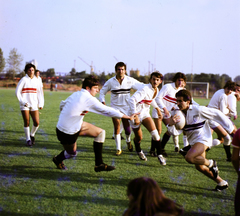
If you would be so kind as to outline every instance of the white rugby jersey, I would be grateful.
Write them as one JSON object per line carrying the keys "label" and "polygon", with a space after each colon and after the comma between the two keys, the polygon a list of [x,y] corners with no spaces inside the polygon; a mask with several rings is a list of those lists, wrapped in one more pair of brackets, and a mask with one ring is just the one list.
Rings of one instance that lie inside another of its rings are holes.
{"label": "white rugby jersey", "polygon": [[[140,89],[133,94],[128,101],[129,105],[129,109],[128,111],[129,115],[131,115],[135,113],[139,113],[145,112],[149,113],[150,109],[150,105],[151,105],[155,108],[157,108],[158,107],[156,101],[155,102],[156,95],[153,99],[153,97],[155,90],[152,86],[150,82],[149,84],[144,84],[141,89]],[[157,87],[157,95],[159,91]]]}
{"label": "white rugby jersey", "polygon": [[37,77],[36,77],[40,83],[41,87],[43,88],[42,78],[39,76]]}
{"label": "white rugby jersey", "polygon": [[227,97],[229,112],[228,116],[231,118],[233,115],[233,117],[237,115],[237,99],[235,95],[235,92],[232,92],[231,94],[227,96]]}
{"label": "white rugby jersey", "polygon": [[217,109],[219,110],[226,115],[229,113],[229,109],[226,107],[228,107],[228,103],[227,98],[229,97],[225,94],[224,89],[219,89],[221,90],[216,91],[212,97],[208,105],[208,107]]}
{"label": "white rugby jersey", "polygon": [[220,111],[219,110],[203,106],[194,105],[190,105],[188,110],[187,111],[186,120],[186,124],[183,129],[185,131],[190,145],[193,145],[198,142],[205,144],[207,146],[211,146],[212,144],[212,136],[211,129],[209,125],[208,120],[212,120],[217,122],[222,125],[225,130],[230,134],[231,134],[234,128],[232,123],[227,116],[226,116]]}
{"label": "white rugby jersey", "polygon": [[60,113],[59,119],[57,124],[57,128],[61,131],[67,134],[74,134],[78,132],[81,128],[81,126],[83,122],[84,115],[89,111],[94,113],[117,118],[122,118],[123,114],[117,110],[115,109],[102,104],[98,99],[94,97],[85,89],[81,89],[81,90],[74,93],[65,100],[64,103],[61,103],[62,107],[61,106],[62,111]]}
{"label": "white rugby jersey", "polygon": [[41,90],[41,86],[38,79],[37,79],[35,75],[32,79],[26,74],[19,82],[16,88],[16,90],[15,92],[17,97],[19,101],[20,107],[25,105],[27,102],[29,105],[29,107],[31,107],[36,110],[39,108],[37,107],[43,107],[44,105],[44,97]]}
{"label": "white rugby jersey", "polygon": [[181,87],[176,88],[176,87],[175,83],[168,83],[163,86],[159,92],[155,100],[158,105],[160,109],[162,109],[166,107],[168,111],[172,111],[170,110],[177,104],[176,102],[176,98],[175,96],[177,92],[185,88]]}
{"label": "white rugby jersey", "polygon": [[99,98],[99,99],[101,102],[105,102],[105,96],[108,91],[111,91],[111,106],[125,114],[126,114],[127,111],[129,106],[128,105],[128,100],[130,97],[130,90],[133,89],[137,90],[137,89],[141,88],[144,84],[133,78],[126,75],[125,75],[123,79],[121,85],[119,82],[116,78],[116,76],[109,79],[104,85],[100,91]]}

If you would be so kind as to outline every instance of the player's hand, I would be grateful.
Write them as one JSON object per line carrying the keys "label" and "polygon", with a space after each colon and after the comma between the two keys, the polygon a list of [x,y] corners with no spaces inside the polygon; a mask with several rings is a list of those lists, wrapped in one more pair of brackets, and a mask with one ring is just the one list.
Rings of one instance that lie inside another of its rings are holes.
{"label": "player's hand", "polygon": [[159,108],[156,108],[158,115],[158,119],[162,120],[163,118],[163,116]]}
{"label": "player's hand", "polygon": [[134,119],[134,123],[135,125],[139,125],[140,123],[140,121],[138,115],[136,115]]}
{"label": "player's hand", "polygon": [[104,103],[103,101],[102,104],[106,105],[105,101]]}
{"label": "player's hand", "polygon": [[25,107],[29,107],[28,101],[27,103],[25,103],[24,107],[25,105]]}
{"label": "player's hand", "polygon": [[43,107],[39,107],[40,111],[42,108]]}
{"label": "player's hand", "polygon": [[173,123],[175,124],[180,121],[180,115],[179,117],[176,113],[172,118]]}
{"label": "player's hand", "polygon": [[237,119],[237,115],[235,115],[233,119],[236,120]]}

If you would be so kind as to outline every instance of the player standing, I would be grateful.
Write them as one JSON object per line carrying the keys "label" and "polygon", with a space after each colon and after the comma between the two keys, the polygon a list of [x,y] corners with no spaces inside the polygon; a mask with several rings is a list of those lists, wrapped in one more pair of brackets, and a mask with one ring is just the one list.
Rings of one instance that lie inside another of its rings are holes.
{"label": "player standing", "polygon": [[161,84],[163,77],[159,72],[153,72],[150,77],[150,83],[145,85],[131,96],[129,100],[129,115],[136,113],[140,113],[135,120],[130,122],[133,131],[135,135],[134,140],[136,151],[140,159],[147,161],[147,159],[140,146],[141,141],[142,139],[142,135],[141,124],[150,132],[154,145],[157,149],[157,156],[159,161],[161,165],[166,165],[165,157],[164,159],[163,155],[162,157],[160,136],[150,115],[150,105],[152,105],[157,111],[159,118],[163,118],[161,112],[154,99],[155,99],[158,93],[158,86]]}
{"label": "player standing", "polygon": [[[38,80],[34,74],[35,72],[35,66],[30,63],[26,64],[26,65],[24,70],[26,74],[19,82],[16,89],[16,95],[19,101],[21,111],[24,123],[24,130],[26,138],[26,145],[30,147],[35,144],[35,139],[34,137],[37,130],[39,126],[39,112],[37,108],[42,109],[44,105],[44,98],[41,90],[41,86]],[[31,116],[33,123],[32,129],[30,134],[30,129],[29,125],[30,121],[30,115]]]}
{"label": "player standing", "polygon": [[57,156],[53,157],[53,161],[59,170],[60,169],[65,170],[66,168],[62,160],[73,158],[77,155],[77,143],[76,143],[78,136],[94,137],[93,148],[94,146],[95,160],[95,166],[94,170],[97,172],[104,171],[110,171],[116,168],[103,163],[102,154],[103,143],[105,140],[105,130],[83,121],[84,116],[88,111],[103,115],[112,117],[117,118],[130,119],[130,117],[113,108],[103,105],[98,99],[94,97],[99,91],[98,87],[99,81],[96,77],[89,75],[83,82],[82,89],[74,93],[65,100],[61,102],[60,107],[61,112],[59,118],[56,129],[57,136],[59,140],[63,146],[64,150]]}
{"label": "player standing", "polygon": [[[116,76],[109,79],[104,85],[100,91],[99,98],[100,101],[104,104],[105,104],[105,96],[108,91],[111,91],[111,107],[115,108],[116,109],[125,114],[127,114],[128,107],[128,100],[130,97],[130,90],[133,89],[137,90],[139,88],[144,84],[140,82],[133,78],[126,75],[126,64],[122,62],[118,62],[115,66],[115,68]],[[116,155],[118,156],[122,154],[121,143],[120,127],[120,123],[121,119],[113,118],[112,117],[113,125],[114,125],[116,149]],[[130,137],[131,135],[131,131],[129,123],[127,119],[122,119],[123,126],[125,131],[126,139],[126,141],[129,151],[133,151],[133,146],[132,146]]]}

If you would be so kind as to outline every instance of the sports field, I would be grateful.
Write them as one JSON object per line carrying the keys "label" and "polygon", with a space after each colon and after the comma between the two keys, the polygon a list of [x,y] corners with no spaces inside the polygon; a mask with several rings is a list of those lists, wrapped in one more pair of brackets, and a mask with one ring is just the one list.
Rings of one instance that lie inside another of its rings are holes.
{"label": "sports field", "polygon": [[[221,177],[229,182],[229,189],[221,192],[212,191],[217,184],[194,169],[194,165],[188,164],[180,154],[174,152],[174,146],[172,140],[167,144],[166,149],[168,156],[166,166],[161,166],[156,158],[148,157],[151,136],[144,128],[143,135],[142,148],[148,158],[147,162],[140,161],[135,152],[129,152],[124,140],[122,141],[123,153],[120,157],[115,156],[115,142],[111,139],[113,130],[111,118],[90,113],[85,116],[84,120],[106,130],[106,140],[104,144],[103,155],[103,162],[116,166],[116,170],[109,172],[94,173],[93,138],[78,138],[78,156],[74,159],[65,161],[65,165],[69,167],[67,171],[58,170],[52,161],[52,157],[60,152],[62,148],[56,137],[55,130],[58,118],[60,101],[67,98],[72,92],[55,92],[45,91],[45,106],[40,115],[40,126],[36,136],[36,145],[31,148],[25,146],[25,137],[23,129],[23,122],[18,101],[15,95],[15,89],[0,89],[0,191],[0,215],[20,215],[24,216],[37,215],[70,215],[89,216],[122,215],[128,204],[126,193],[126,186],[131,179],[142,176],[150,177],[156,180],[166,196],[184,206],[185,215],[234,215],[233,201],[236,185],[237,175],[231,163],[227,162],[224,150],[222,145],[213,148],[207,154],[207,158],[215,159],[218,163]],[[205,99],[195,99],[200,105],[206,105],[209,101]],[[239,116],[235,123],[240,128]],[[110,95],[107,95],[107,105],[110,103]],[[166,130],[164,125],[161,137]],[[182,136],[180,136],[180,145],[182,146]]]}

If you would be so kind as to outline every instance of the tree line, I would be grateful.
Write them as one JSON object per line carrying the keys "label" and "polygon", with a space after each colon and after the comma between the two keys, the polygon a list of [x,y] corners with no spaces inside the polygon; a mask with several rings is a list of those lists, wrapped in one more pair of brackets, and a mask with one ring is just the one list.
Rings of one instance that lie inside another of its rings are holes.
{"label": "tree line", "polygon": [[[16,77],[20,78],[25,75],[21,66],[23,60],[23,56],[18,52],[16,48],[10,49],[9,55],[7,59],[4,58],[2,49],[0,47],[0,73],[5,72],[5,76],[9,79],[13,79]],[[205,73],[203,72],[199,74],[186,74],[187,82],[208,82],[210,85],[209,91],[215,91],[222,88],[228,80],[232,79],[226,74],[221,75],[217,74]],[[68,72],[66,76],[56,79],[56,74],[54,68],[50,68],[46,71],[42,71],[41,74],[43,81],[48,78],[52,79],[52,78],[56,81],[69,83],[76,84],[80,86],[84,78],[89,75],[85,71],[77,72],[74,67]],[[98,75],[102,86],[107,80],[115,75],[115,72],[106,74],[103,72]],[[143,75],[137,76],[137,74],[133,74],[132,76],[141,82],[148,83],[149,77],[148,75]],[[164,75],[164,81],[171,81],[175,73],[170,72],[165,74]],[[240,84],[240,74],[234,78],[233,82]]]}

